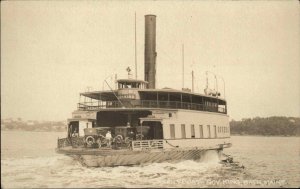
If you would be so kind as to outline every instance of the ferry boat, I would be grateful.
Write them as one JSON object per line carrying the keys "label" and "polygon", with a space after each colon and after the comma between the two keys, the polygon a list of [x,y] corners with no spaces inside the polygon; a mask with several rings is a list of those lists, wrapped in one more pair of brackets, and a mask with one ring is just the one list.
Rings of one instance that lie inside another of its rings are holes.
{"label": "ferry boat", "polygon": [[[177,90],[169,88],[155,89],[156,75],[156,15],[145,15],[145,54],[144,61],[145,66],[144,75],[145,80],[141,80],[130,78],[116,80],[116,85],[114,89],[105,81],[110,90],[91,91],[80,93],[81,100],[78,104],[78,108],[72,114],[72,118],[68,119],[67,137],[58,139],[57,144],[56,152],[71,156],[78,160],[83,164],[89,167],[117,166],[142,164],[156,162],[170,162],[179,161],[187,159],[198,160],[204,157],[206,152],[212,150],[217,151],[221,158],[223,149],[231,146],[230,137],[229,117],[227,114],[227,107],[226,100],[220,97],[220,93],[207,87],[202,95],[188,89]],[[128,68],[128,75],[130,75],[130,68]]]}

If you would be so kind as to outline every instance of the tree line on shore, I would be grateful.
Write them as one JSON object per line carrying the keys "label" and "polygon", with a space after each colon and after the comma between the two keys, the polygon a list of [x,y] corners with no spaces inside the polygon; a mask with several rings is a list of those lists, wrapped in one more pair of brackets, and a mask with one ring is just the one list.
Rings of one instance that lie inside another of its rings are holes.
{"label": "tree line on shore", "polygon": [[300,136],[300,118],[294,117],[283,117],[275,116],[273,117],[261,118],[259,117],[243,119],[240,121],[231,120],[230,125],[231,134],[234,135],[253,135],[274,136]]}
{"label": "tree line on shore", "polygon": [[63,121],[42,121],[44,122],[33,121],[29,123],[22,121],[15,121],[5,122],[1,120],[1,130],[13,130],[32,131],[53,131],[57,132],[66,131],[67,126],[66,125]]}

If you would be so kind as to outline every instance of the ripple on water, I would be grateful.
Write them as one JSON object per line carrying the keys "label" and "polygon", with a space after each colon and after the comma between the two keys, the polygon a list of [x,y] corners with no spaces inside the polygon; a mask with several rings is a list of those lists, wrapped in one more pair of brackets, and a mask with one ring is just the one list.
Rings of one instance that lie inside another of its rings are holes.
{"label": "ripple on water", "polygon": [[[53,133],[53,139],[49,140],[49,133],[27,133],[21,132],[19,133],[6,133],[9,138],[20,139],[20,141],[27,141],[25,145],[15,145],[9,142],[5,144],[14,145],[9,147],[1,145],[3,152],[1,155],[1,183],[3,188],[9,187],[16,188],[28,188],[37,187],[59,188],[68,187],[75,188],[96,187],[243,187],[247,186],[252,187],[269,187],[270,185],[261,182],[255,185],[251,184],[225,183],[229,180],[240,182],[252,180],[258,180],[260,181],[282,179],[288,181],[283,186],[299,187],[300,183],[300,167],[298,151],[294,150],[295,144],[299,144],[299,140],[295,138],[269,137],[270,138],[258,137],[233,137],[233,147],[228,149],[226,153],[231,155],[238,163],[226,164],[218,162],[217,154],[209,153],[200,161],[194,161],[188,160],[175,163],[157,163],[135,166],[126,166],[99,168],[88,168],[83,166],[78,162],[67,156],[59,155],[54,153],[55,144],[57,138]],[[36,149],[36,141],[42,141],[42,147]],[[30,146],[30,138],[40,136],[40,139],[34,139],[32,146]],[[276,187],[280,187],[280,185],[272,185]],[[12,154],[18,153],[17,157]],[[250,143],[255,140],[257,143]],[[12,149],[14,149],[10,152],[5,152]],[[282,154],[278,153],[279,148]],[[262,145],[263,149],[259,149]]]}
{"label": "ripple on water", "polygon": [[[190,160],[183,161],[176,163],[155,163],[146,165],[134,166],[126,166],[99,168],[87,168],[78,163],[73,161],[73,159],[66,156],[54,156],[52,157],[13,159],[1,160],[3,167],[2,175],[5,179],[3,183],[4,187],[30,187],[34,186],[41,187],[86,187],[87,185],[91,187],[209,187],[213,186],[213,181],[221,181],[227,179],[248,179],[252,176],[244,171],[246,170],[242,168],[236,163],[231,164],[215,162],[198,162]],[[229,186],[221,184],[213,187],[218,187]]]}

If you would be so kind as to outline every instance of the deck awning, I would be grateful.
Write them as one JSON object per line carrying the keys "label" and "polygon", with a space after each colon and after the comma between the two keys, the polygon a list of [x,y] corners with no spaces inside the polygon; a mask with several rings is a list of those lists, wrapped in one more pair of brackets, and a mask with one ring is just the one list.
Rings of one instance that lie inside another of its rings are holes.
{"label": "deck awning", "polygon": [[98,100],[107,101],[116,101],[117,99],[115,95],[116,93],[117,95],[117,90],[113,91],[114,92],[110,91],[98,91],[90,92],[80,93],[81,96],[83,96]]}
{"label": "deck awning", "polygon": [[[138,91],[141,96],[141,100],[147,99],[150,98],[154,98],[148,100],[164,100],[164,101],[173,99],[173,101],[182,101],[195,103],[194,102],[199,101],[199,99],[203,99],[207,101],[218,103],[220,105],[225,105],[226,103],[225,99],[219,97],[215,97],[202,94],[183,91],[179,90],[171,89],[139,89]],[[109,91],[97,91],[80,93],[80,95],[97,100],[108,101],[116,101],[118,100],[116,96],[118,93],[117,89],[112,91],[108,90]]]}

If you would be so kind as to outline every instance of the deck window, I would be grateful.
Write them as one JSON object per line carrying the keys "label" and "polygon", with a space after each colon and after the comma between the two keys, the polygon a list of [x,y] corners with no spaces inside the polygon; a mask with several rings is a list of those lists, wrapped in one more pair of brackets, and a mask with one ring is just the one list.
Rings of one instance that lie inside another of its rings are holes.
{"label": "deck window", "polygon": [[200,138],[203,138],[203,126],[201,125],[199,125]]}
{"label": "deck window", "polygon": [[182,138],[186,138],[185,124],[181,124],[181,130]]}
{"label": "deck window", "polygon": [[191,138],[195,138],[195,128],[193,124],[191,126]]}
{"label": "deck window", "polygon": [[208,138],[212,138],[211,137],[210,125],[207,125],[208,137]]}
{"label": "deck window", "polygon": [[170,124],[170,135],[171,139],[175,139],[175,125],[174,124]]}
{"label": "deck window", "polygon": [[214,125],[214,138],[217,138],[217,132],[216,125]]}

